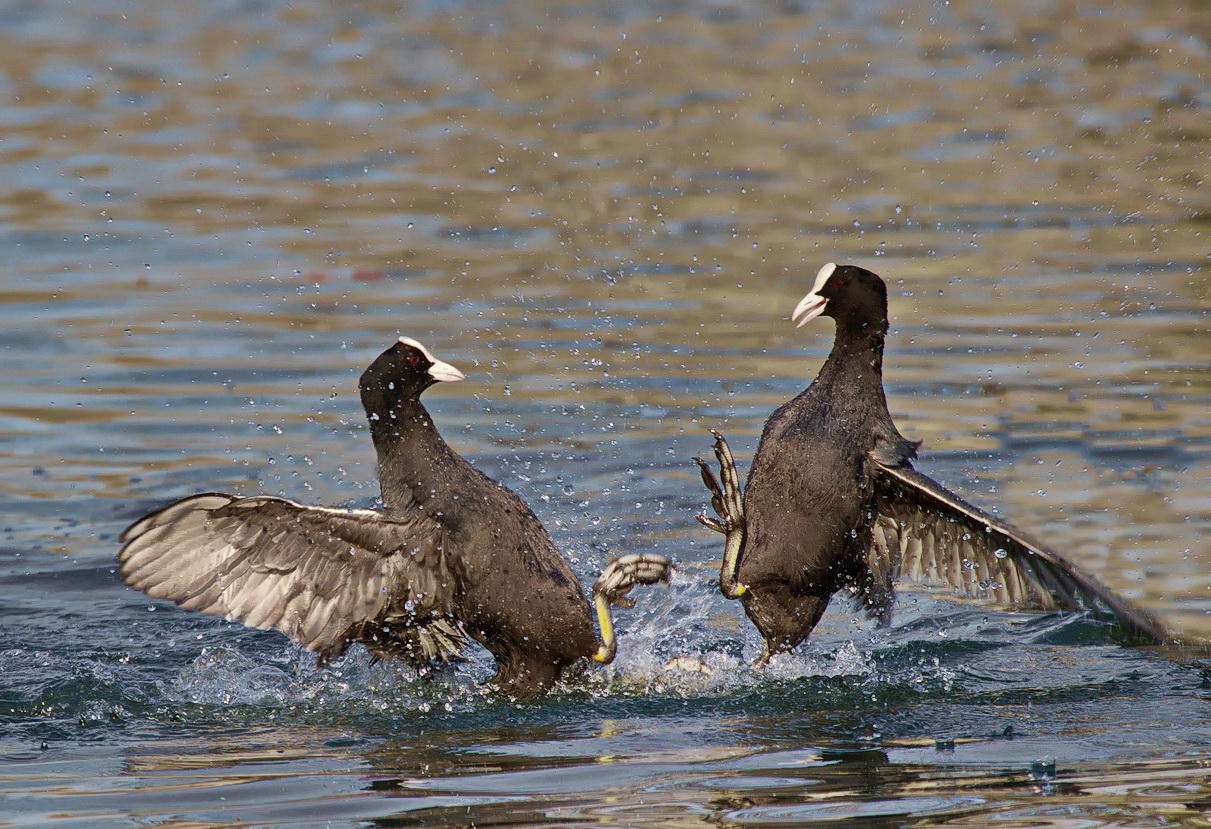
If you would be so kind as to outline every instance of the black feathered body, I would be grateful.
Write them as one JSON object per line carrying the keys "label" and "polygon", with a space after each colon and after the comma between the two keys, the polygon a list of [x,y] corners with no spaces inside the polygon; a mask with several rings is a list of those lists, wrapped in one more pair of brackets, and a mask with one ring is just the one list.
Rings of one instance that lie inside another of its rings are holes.
{"label": "black feathered body", "polygon": [[904,461],[911,456],[916,446],[899,435],[888,413],[881,373],[884,330],[856,323],[839,332],[833,349],[816,379],[805,391],[775,411],[765,426],[746,486],[744,500],[748,528],[739,564],[739,580],[751,588],[743,597],[745,609],[774,651],[791,649],[811,632],[834,592],[851,587],[864,594],[870,590],[870,573],[866,562],[876,518],[873,481],[877,459]]}
{"label": "black feathered body", "polygon": [[563,668],[593,653],[597,645],[589,605],[578,579],[532,511],[518,495],[482,473],[451,449],[437,431],[426,408],[416,398],[388,402],[364,386],[363,393],[378,458],[383,501],[387,515],[429,515],[442,527],[447,557],[457,568],[452,589],[454,613],[470,636],[485,645],[497,660],[498,672],[493,684],[506,692],[521,695],[549,686]]}
{"label": "black feathered body", "polygon": [[[399,658],[419,664],[459,659],[467,635],[483,643],[497,660],[496,690],[522,697],[549,689],[564,668],[588,656],[607,662],[613,655],[613,636],[599,650],[588,602],[577,578],[535,516],[517,495],[476,470],[444,442],[418,396],[440,379],[462,379],[461,371],[435,360],[418,342],[402,338],[362,373],[359,385],[378,459],[383,508],[375,510],[309,506],[270,496],[239,497],[209,492],[176,501],[134,522],[122,535],[121,576],[130,586],[187,608],[263,629],[278,629],[325,660],[341,655],[352,642],[362,642],[377,656]],[[659,557],[624,556],[609,565],[593,590],[615,602],[636,584],[649,584],[666,576],[668,561]]]}
{"label": "black feathered body", "polygon": [[970,595],[1018,608],[1086,610],[1096,618],[1112,621],[1137,641],[1165,642],[1170,636],[1162,623],[1018,529],[972,505],[913,468],[917,444],[902,438],[891,419],[882,384],[883,348],[888,324],[886,286],[878,276],[859,267],[830,265],[821,270],[814,287],[795,312],[807,321],[823,313],[836,321],[835,343],[817,378],[804,392],[775,411],[766,423],[743,495],[743,533],[734,577],[725,578],[766,640],[766,656],[793,648],[811,633],[834,593],[848,587],[865,610],[885,623],[890,619],[896,580],[911,579],[943,582]]}

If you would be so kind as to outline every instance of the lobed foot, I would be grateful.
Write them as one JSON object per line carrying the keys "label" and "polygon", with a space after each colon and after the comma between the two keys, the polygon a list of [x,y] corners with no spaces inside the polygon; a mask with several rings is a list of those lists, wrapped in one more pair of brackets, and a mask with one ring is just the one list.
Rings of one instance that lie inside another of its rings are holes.
{"label": "lobed foot", "polygon": [[712,518],[703,513],[697,516],[699,521],[708,528],[725,535],[736,530],[743,530],[745,518],[742,497],[736,465],[726,440],[719,432],[711,429],[711,434],[715,436],[714,453],[720,468],[720,475],[718,479],[707,463],[699,457],[692,458],[699,466],[702,480],[712,495],[711,504],[719,519]]}
{"label": "lobed foot", "polygon": [[636,585],[650,585],[662,581],[667,583],[671,575],[671,562],[667,557],[645,553],[638,553],[617,557],[604,569],[594,585],[593,592],[595,596],[603,596],[612,605],[629,608],[634,606],[634,599],[624,598]]}
{"label": "lobed foot", "polygon": [[636,585],[650,585],[659,582],[668,582],[672,572],[671,562],[667,557],[645,553],[623,555],[610,562],[600,575],[593,587],[594,603],[600,629],[602,645],[592,658],[606,665],[612,661],[616,653],[616,641],[610,609],[611,605],[628,608],[634,607],[635,600],[626,596]]}
{"label": "lobed foot", "polygon": [[693,458],[699,466],[703,482],[711,493],[711,504],[719,519],[702,514],[697,517],[700,523],[712,530],[724,534],[726,538],[724,555],[720,573],[720,590],[726,598],[733,599],[741,597],[749,589],[738,581],[738,572],[746,525],[742,495],[734,459],[726,440],[718,431],[710,430],[716,439],[714,446],[714,453],[720,468],[718,479],[705,461],[697,457]]}
{"label": "lobed foot", "polygon": [[668,660],[661,668],[661,672],[678,672],[690,674],[700,674],[704,676],[711,677],[715,675],[715,670],[708,664],[700,658],[686,655],[679,655]]}

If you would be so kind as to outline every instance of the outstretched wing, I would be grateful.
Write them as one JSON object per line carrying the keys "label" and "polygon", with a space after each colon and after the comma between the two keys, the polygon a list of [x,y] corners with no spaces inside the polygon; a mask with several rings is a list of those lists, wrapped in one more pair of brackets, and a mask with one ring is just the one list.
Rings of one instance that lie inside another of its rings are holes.
{"label": "outstretched wing", "polygon": [[453,613],[455,581],[440,524],[428,517],[400,520],[373,510],[312,507],[269,496],[241,498],[210,492],[182,499],[142,518],[124,531],[119,559],[123,581],[153,597],[169,599],[184,608],[227,618],[258,629],[275,628],[326,659],[341,654],[350,642],[363,636],[372,640],[382,625],[421,627],[441,623]]}
{"label": "outstretched wing", "polygon": [[975,597],[1018,608],[1086,610],[1099,619],[1115,622],[1135,638],[1160,643],[1171,638],[1159,620],[1115,594],[1092,577],[1005,522],[966,502],[906,463],[878,466],[874,479],[876,518],[874,539],[868,559],[874,579],[872,603],[891,599],[891,583],[900,579],[941,581]]}

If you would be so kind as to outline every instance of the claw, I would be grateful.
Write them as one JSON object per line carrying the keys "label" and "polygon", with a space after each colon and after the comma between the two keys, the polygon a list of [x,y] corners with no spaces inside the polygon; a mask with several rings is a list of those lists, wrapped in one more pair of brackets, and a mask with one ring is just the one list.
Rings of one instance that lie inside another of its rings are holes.
{"label": "claw", "polygon": [[719,468],[719,477],[700,457],[693,457],[699,467],[702,480],[711,494],[711,506],[720,519],[711,518],[704,513],[698,516],[699,522],[709,529],[723,533],[726,538],[724,555],[720,573],[720,588],[725,597],[732,599],[742,596],[748,588],[737,580],[740,555],[743,544],[746,527],[743,499],[734,458],[725,438],[718,431],[711,429],[711,434],[716,438],[713,449]]}
{"label": "claw", "polygon": [[734,459],[725,438],[717,432],[712,431],[716,438],[714,449],[715,454],[720,466],[720,476],[722,483],[722,497],[729,513],[737,515],[743,515],[743,508],[741,492],[738,475]]}
{"label": "claw", "polygon": [[654,554],[640,553],[617,557],[604,569],[593,588],[594,604],[601,633],[601,646],[592,658],[606,665],[612,661],[616,653],[616,639],[610,609],[611,605],[626,608],[633,608],[636,600],[625,597],[636,585],[648,585],[671,580],[672,566],[668,558]]}
{"label": "claw", "polygon": [[713,492],[718,492],[720,488],[716,478],[713,472],[707,463],[700,456],[693,456],[692,458],[699,466],[702,479],[707,488]]}
{"label": "claw", "polygon": [[705,485],[712,494],[711,503],[716,513],[723,517],[725,512],[724,501],[724,494],[721,486],[713,471],[701,458],[696,456],[692,459],[699,465],[701,477]]}

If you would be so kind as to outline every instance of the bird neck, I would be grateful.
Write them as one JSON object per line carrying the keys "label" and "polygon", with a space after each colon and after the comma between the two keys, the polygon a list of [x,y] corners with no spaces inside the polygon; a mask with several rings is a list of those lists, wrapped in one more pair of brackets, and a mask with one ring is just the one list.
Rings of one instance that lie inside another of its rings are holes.
{"label": "bird neck", "polygon": [[907,440],[899,433],[890,414],[883,385],[882,370],[886,325],[847,325],[839,322],[833,348],[815,381],[804,394],[805,399],[824,402],[835,414],[829,421],[850,429],[856,424],[865,424],[864,435],[871,443],[864,448],[878,463],[896,465],[914,457],[919,443]]}
{"label": "bird neck", "polygon": [[845,383],[864,393],[855,399],[875,399],[881,402],[885,411],[886,405],[882,381],[882,369],[886,329],[885,325],[859,323],[851,320],[839,319],[832,349],[816,380],[828,384]]}
{"label": "bird neck", "polygon": [[438,432],[429,413],[417,398],[407,398],[381,407],[367,408],[371,434],[378,458],[378,469],[383,502],[389,507],[401,507],[429,502],[447,487],[452,451]]}

